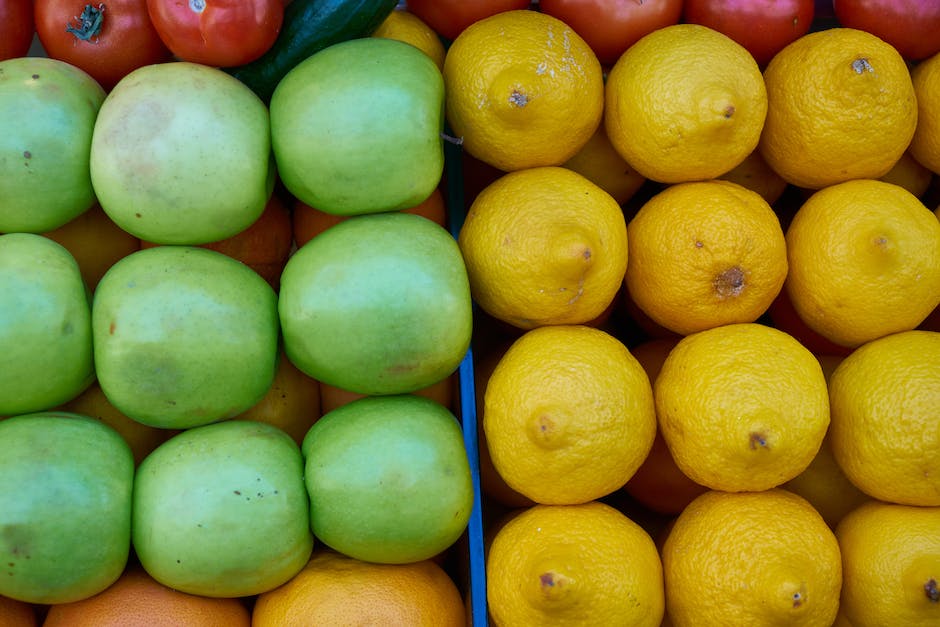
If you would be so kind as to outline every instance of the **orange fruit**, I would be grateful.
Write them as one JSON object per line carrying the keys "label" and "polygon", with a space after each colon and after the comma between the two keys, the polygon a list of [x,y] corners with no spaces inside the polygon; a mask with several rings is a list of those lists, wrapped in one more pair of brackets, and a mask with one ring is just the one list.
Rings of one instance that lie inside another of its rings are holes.
{"label": "orange fruit", "polygon": [[496,625],[624,625],[658,627],[663,617],[664,600],[661,562],[652,539],[641,527],[615,508],[596,501],[578,505],[536,505],[508,519],[493,536],[486,558],[486,578],[488,607]]}
{"label": "orange fruit", "polygon": [[562,167],[539,167],[506,174],[485,188],[474,201],[459,232],[458,241],[466,265],[473,298],[484,311],[498,319],[523,329],[549,324],[581,324],[598,318],[612,302],[619,291],[627,264],[627,229],[620,206],[609,194],[580,174]]}
{"label": "orange fruit", "polygon": [[679,468],[694,481],[713,489],[733,492],[766,490],[782,484],[801,473],[817,454],[829,424],[829,402],[825,376],[817,359],[795,339],[778,330],[756,323],[742,323],[721,326],[684,337],[669,353],[653,386],[657,416],[663,436]]}
{"label": "orange fruit", "polygon": [[[642,464],[624,486],[626,492],[644,506],[658,513],[669,515],[678,514],[696,497],[708,489],[693,481],[679,469],[666,444],[661,432],[657,428],[657,433],[650,451]],[[669,353],[678,342],[678,338],[663,338],[649,340],[631,348],[631,352],[644,368],[651,382],[655,383],[663,364]]]}
{"label": "orange fruit", "polygon": [[110,267],[120,259],[141,248],[141,241],[116,225],[97,203],[88,210],[57,229],[44,233],[44,235],[64,246],[75,258],[78,263],[82,276],[89,289],[94,290],[99,280]]}
{"label": "orange fruit", "polygon": [[[335,215],[324,212],[309,206],[297,199],[293,208],[292,223],[294,240],[298,248],[302,246],[315,236],[328,228],[349,218],[350,216]],[[428,198],[414,207],[402,210],[403,213],[412,213],[420,215],[446,227],[446,210],[444,197],[439,186],[431,194]]]}
{"label": "orange fruit", "polygon": [[821,517],[805,499],[785,490],[773,489],[767,491],[734,493],[710,491],[698,497],[678,516],[663,545],[662,554],[667,614],[674,627],[725,627],[729,625],[797,625],[830,627],[837,615],[842,577],[840,550],[834,534]]}
{"label": "orange fruit", "polygon": [[777,53],[763,72],[769,104],[759,149],[769,165],[789,183],[809,189],[818,189],[851,179],[866,178],[876,179],[887,173],[901,157],[911,141],[917,122],[917,104],[909,70],[902,56],[890,45],[868,32],[847,28],[829,28],[810,33],[794,41]]}
{"label": "orange fruit", "polygon": [[776,214],[758,193],[728,181],[712,180],[671,185],[648,200],[626,226],[630,250],[625,277],[627,289],[636,305],[658,324],[683,335],[725,324],[755,321],[766,311],[783,286],[788,268],[785,237]]}
{"label": "orange fruit", "polygon": [[384,21],[372,32],[371,37],[379,37],[399,40],[412,45],[421,50],[431,58],[440,70],[442,70],[445,56],[445,48],[437,33],[419,17],[400,5],[388,15]]}
{"label": "orange fruit", "polygon": [[785,288],[800,318],[816,332],[839,345],[855,347],[886,334],[916,328],[940,302],[940,223],[916,197],[901,187],[880,181],[862,179],[836,184],[816,192],[796,212],[786,233],[787,248],[790,265]]}
{"label": "orange fruit", "polygon": [[97,419],[114,428],[129,445],[133,454],[135,465],[139,464],[151,451],[178,432],[177,430],[157,428],[135,421],[116,408],[109,400],[98,383],[94,382],[77,397],[62,405],[62,410],[76,413]]}
{"label": "orange fruit", "polygon": [[34,627],[38,624],[38,620],[36,609],[32,604],[7,597],[0,596],[0,627]]}
{"label": "orange fruit", "polygon": [[510,171],[539,166],[558,166],[576,154],[590,138],[601,123],[604,100],[604,86],[601,66],[595,54],[583,39],[561,20],[540,12],[526,9],[501,12],[474,23],[460,33],[448,48],[443,68],[446,94],[446,117],[454,134],[462,140],[463,149],[475,157],[501,170]]}
{"label": "orange fruit", "polygon": [[109,587],[100,593],[80,601],[50,606],[43,627],[116,627],[128,625],[146,625],[150,627],[166,627],[184,625],[188,627],[250,626],[250,613],[240,598],[211,598],[193,595],[172,589],[156,581],[141,568],[132,565]]}
{"label": "orange fruit", "polygon": [[249,420],[269,423],[287,433],[300,445],[309,428],[321,416],[319,382],[302,372],[288,358],[281,348],[272,385],[261,400],[249,409],[234,417],[234,419]]}
{"label": "orange fruit", "polygon": [[940,431],[937,427],[937,409],[940,404],[940,332],[914,330],[889,335],[864,344],[843,360],[833,373],[830,381],[831,419],[830,434],[834,457],[848,478],[866,494],[884,501],[923,506],[940,506],[940,474],[934,470],[940,465]]}
{"label": "orange fruit", "polygon": [[325,549],[317,549],[306,567],[286,583],[257,597],[252,611],[252,627],[286,627],[306,625],[399,625],[437,627],[443,625],[458,627],[466,624],[466,609],[455,583],[439,565],[429,560],[405,564],[380,564],[365,562]]}
{"label": "orange fruit", "polygon": [[773,205],[780,197],[786,189],[788,183],[768,165],[759,150],[753,150],[741,163],[718,178],[738,184],[759,194],[769,205]]}
{"label": "orange fruit", "polygon": [[917,124],[909,148],[911,154],[916,160],[935,174],[940,174],[940,52],[916,64],[910,73],[917,102],[918,115]]}
{"label": "orange fruit", "polygon": [[600,330],[581,325],[540,327],[526,332],[508,348],[489,378],[484,396],[483,427],[494,467],[510,487],[538,503],[577,504],[602,497],[622,487],[646,458],[655,436],[656,420],[650,383],[641,365],[618,339]]}
{"label": "orange fruit", "polygon": [[695,24],[675,24],[654,31],[644,36],[622,54],[611,70],[606,80],[604,122],[608,137],[622,157],[644,177],[665,183],[712,179],[736,167],[757,147],[767,108],[767,96],[759,67],[748,51],[728,37],[714,30]]}
{"label": "orange fruit", "polygon": [[[366,395],[347,390],[322,382],[319,382],[320,410],[322,414],[326,413],[360,398],[364,398]],[[443,379],[424,388],[414,391],[413,394],[431,399],[450,409],[453,407],[457,374],[455,373]]]}
{"label": "orange fruit", "polygon": [[584,176],[607,192],[621,205],[631,199],[644,183],[646,179],[635,171],[614,148],[608,137],[605,127],[601,124],[585,145],[573,156],[562,165]]}
{"label": "orange fruit", "polygon": [[[257,220],[244,230],[226,239],[201,245],[202,247],[217,251],[244,263],[260,275],[277,291],[280,284],[280,275],[290,255],[293,242],[291,218],[290,212],[279,197],[275,194],[271,196],[265,208]],[[141,247],[148,248],[158,245],[144,240]]]}
{"label": "orange fruit", "polygon": [[639,503],[653,512],[669,516],[678,514],[696,497],[708,490],[685,475],[675,462],[661,433],[657,431],[652,447],[644,462],[625,485],[624,490]]}
{"label": "orange fruit", "polygon": [[937,625],[940,617],[940,507],[917,507],[870,501],[847,514],[835,531],[843,556],[842,610],[853,627],[873,627],[883,625]]}

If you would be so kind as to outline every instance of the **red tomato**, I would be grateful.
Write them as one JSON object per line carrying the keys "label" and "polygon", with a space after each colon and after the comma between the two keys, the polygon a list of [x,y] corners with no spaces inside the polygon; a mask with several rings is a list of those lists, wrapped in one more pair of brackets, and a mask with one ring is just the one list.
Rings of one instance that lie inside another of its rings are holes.
{"label": "red tomato", "polygon": [[409,11],[420,18],[437,33],[447,39],[453,40],[470,24],[500,12],[521,9],[528,9],[530,5],[530,0],[407,0],[407,7]]}
{"label": "red tomato", "polygon": [[36,30],[47,56],[67,62],[80,68],[97,80],[105,90],[109,90],[124,76],[141,66],[170,60],[171,54],[159,37],[150,20],[145,0],[108,0],[92,5],[79,0],[35,0],[35,16]]}
{"label": "red tomato", "polygon": [[179,59],[217,67],[233,67],[248,63],[258,58],[272,46],[280,31],[284,15],[284,0],[146,0],[150,15],[160,36],[169,48]]}
{"label": "red tomato", "polygon": [[785,46],[808,32],[814,19],[815,0],[685,0],[684,17],[685,22],[701,24],[723,33],[743,46],[749,51],[761,67],[765,66],[775,54]]}
{"label": "red tomato", "polygon": [[33,39],[34,32],[33,11],[31,0],[0,0],[0,61],[11,58],[26,56]]}
{"label": "red tomato", "polygon": [[834,10],[836,18],[841,25],[870,32],[895,47],[902,56],[909,60],[921,60],[932,56],[940,51],[940,0],[834,0]]}
{"label": "red tomato", "polygon": [[542,12],[562,20],[584,39],[596,54],[602,65],[608,66],[614,64],[624,51],[643,36],[656,29],[678,23],[682,12],[682,0],[542,0],[539,5]]}

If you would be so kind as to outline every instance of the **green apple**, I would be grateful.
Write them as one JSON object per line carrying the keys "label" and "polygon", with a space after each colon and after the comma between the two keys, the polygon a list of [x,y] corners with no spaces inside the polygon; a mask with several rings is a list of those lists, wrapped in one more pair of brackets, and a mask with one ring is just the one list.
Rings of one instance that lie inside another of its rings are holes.
{"label": "green apple", "polygon": [[90,164],[91,179],[101,207],[119,227],[141,239],[160,244],[202,244],[228,238],[247,228],[260,216],[272,192],[275,173],[271,151],[268,109],[248,87],[219,69],[184,61],[143,66],[124,77],[109,93],[98,114],[91,143]]}
{"label": "green apple", "polygon": [[126,565],[129,553],[134,462],[130,448],[116,431],[93,418],[64,412],[46,412],[17,416],[0,421],[0,584],[0,595],[33,603],[49,604],[76,601],[101,592],[119,577]]}
{"label": "green apple", "polygon": [[443,227],[418,215],[394,213],[353,216],[314,237],[289,259],[282,274],[278,305],[285,350],[293,364],[314,379],[360,394],[391,394],[411,392],[437,382],[455,372],[468,348],[472,329],[472,306],[466,269],[455,240]]}
{"label": "green apple", "polygon": [[413,207],[426,199],[440,182],[444,160],[442,135],[444,92],[442,75],[433,61],[417,48],[401,41],[381,38],[361,38],[335,44],[312,55],[291,70],[277,85],[270,103],[272,143],[280,176],[288,190],[303,202],[329,214],[350,215],[397,210]]}
{"label": "green apple", "polygon": [[276,371],[278,348],[277,296],[268,283],[247,266],[223,254],[200,247],[160,246],[135,252],[114,264],[97,284],[92,307],[92,325],[95,364],[99,383],[109,402],[130,418],[153,427],[186,428],[207,424],[239,414],[260,401],[272,383]]}
{"label": "green apple", "polygon": [[309,526],[309,504],[303,478],[303,461],[299,446],[290,436],[270,424],[251,421],[233,420],[186,430],[157,447],[141,462],[135,478],[132,533],[133,545],[141,563],[151,576],[167,586],[187,593],[213,597],[238,597],[255,595],[281,585],[302,569],[312,553],[313,539]]}
{"label": "green apple", "polygon": [[450,547],[465,530],[473,504],[473,493],[471,473],[458,421],[451,412],[435,401],[414,394],[362,398],[327,413],[310,428],[301,446],[305,461],[306,486],[310,496],[310,519],[313,533],[327,545],[344,554],[367,561],[385,563],[407,563],[430,558]]}
{"label": "green apple", "polygon": [[90,208],[95,198],[89,171],[89,151],[96,117],[106,94],[97,82],[82,70],[62,61],[38,57],[23,57],[0,61],[0,194],[0,232],[45,232],[63,225]]}
{"label": "green apple", "polygon": [[0,291],[4,303],[0,310],[0,415],[14,415],[49,409],[68,401],[78,395],[94,381],[94,374],[90,300],[77,262],[65,248],[46,237],[29,233],[11,233],[0,236]]}

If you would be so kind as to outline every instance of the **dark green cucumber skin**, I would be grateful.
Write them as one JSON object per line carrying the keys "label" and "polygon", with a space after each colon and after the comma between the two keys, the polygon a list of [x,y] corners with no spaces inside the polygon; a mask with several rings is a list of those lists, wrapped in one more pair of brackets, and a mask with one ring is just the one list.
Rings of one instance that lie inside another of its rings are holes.
{"label": "dark green cucumber skin", "polygon": [[295,66],[313,54],[331,45],[344,41],[371,35],[396,7],[398,0],[292,0],[286,7],[281,30],[273,46],[257,60],[245,65],[224,69],[250,88],[267,106],[278,83]]}

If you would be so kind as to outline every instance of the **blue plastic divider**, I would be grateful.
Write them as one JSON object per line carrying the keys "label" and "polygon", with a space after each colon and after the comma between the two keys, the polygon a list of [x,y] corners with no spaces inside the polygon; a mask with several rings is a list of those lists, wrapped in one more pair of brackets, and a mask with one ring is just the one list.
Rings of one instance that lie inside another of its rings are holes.
{"label": "blue plastic divider", "polygon": [[[471,608],[473,627],[486,627],[488,623],[487,614],[486,581],[482,505],[482,495],[480,477],[476,398],[472,344],[458,368],[460,414],[466,451],[472,473],[474,502],[467,528],[469,560],[469,578],[470,582],[469,601]],[[448,226],[453,238],[457,238],[465,216],[462,171],[462,150],[459,144],[449,140],[444,142],[445,152],[446,205],[448,213]]]}

